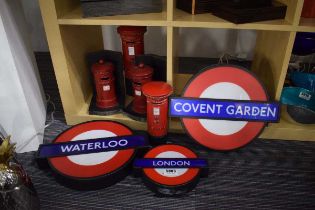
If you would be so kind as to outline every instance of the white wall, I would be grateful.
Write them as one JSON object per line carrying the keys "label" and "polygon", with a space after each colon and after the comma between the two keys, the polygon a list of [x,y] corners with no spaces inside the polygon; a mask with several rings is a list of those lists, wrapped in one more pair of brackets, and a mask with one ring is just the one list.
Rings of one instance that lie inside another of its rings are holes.
{"label": "white wall", "polygon": [[32,48],[30,44],[29,37],[21,4],[18,0],[1,0],[0,3],[0,64],[0,124],[3,126],[7,133],[12,135],[12,141],[17,143],[17,152],[23,152],[37,150],[39,144],[42,143],[43,137],[40,133],[43,133],[46,116],[46,106],[35,60]]}
{"label": "white wall", "polygon": [[[255,45],[256,37],[256,32],[248,30],[236,30],[214,29],[202,29],[184,28],[180,30],[180,38],[179,42],[180,46],[179,51],[179,56],[196,57],[219,57],[222,53],[227,52],[231,54],[244,54],[249,60],[252,56]],[[48,48],[43,25],[39,9],[38,0],[19,0],[22,2],[30,32],[33,47],[34,51],[48,51]],[[150,27],[145,37],[145,48],[146,53],[151,53],[161,55],[166,55],[166,33],[165,28],[155,27]],[[121,45],[119,37],[116,31],[116,26],[104,26],[103,29],[105,50],[106,49],[121,51]]]}
{"label": "white wall", "polygon": [[[248,59],[252,59],[256,41],[256,31],[252,30],[237,30],[215,29],[185,28],[181,28],[179,31],[179,42],[178,55],[182,57],[219,57],[224,53],[228,53],[234,55],[242,55]],[[166,32],[165,28],[159,27],[149,27],[147,32],[145,35],[145,53],[151,53],[161,55],[166,55]],[[107,49],[121,51],[121,46],[120,37],[117,35],[116,26],[103,26],[103,30],[104,48]]]}
{"label": "white wall", "polygon": [[38,0],[19,0],[22,4],[25,16],[26,23],[27,25],[31,40],[32,46],[34,51],[49,51],[45,33],[45,31],[43,23],[39,6]]}

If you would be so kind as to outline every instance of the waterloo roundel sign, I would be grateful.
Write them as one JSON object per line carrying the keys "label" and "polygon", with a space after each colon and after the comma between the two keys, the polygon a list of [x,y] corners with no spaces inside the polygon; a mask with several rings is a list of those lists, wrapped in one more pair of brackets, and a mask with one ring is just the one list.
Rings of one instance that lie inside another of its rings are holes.
{"label": "waterloo roundel sign", "polygon": [[[241,67],[228,65],[216,66],[206,68],[193,77],[188,83],[184,89],[182,96],[184,98],[214,99],[224,101],[219,105],[211,107],[209,109],[216,109],[223,117],[224,115],[219,111],[223,112],[222,107],[225,107],[224,100],[232,100],[244,102],[249,101],[264,102],[268,101],[268,96],[263,85],[253,74]],[[217,150],[232,150],[244,146],[255,138],[261,133],[265,126],[266,122],[258,121],[249,121],[236,119],[232,120],[227,120],[224,118],[211,119],[189,118],[182,117],[181,119],[183,126],[189,135],[199,143],[206,147]],[[249,106],[244,109],[234,103],[235,106],[226,106],[225,115],[230,114],[247,115],[255,115],[259,112],[265,116],[269,113],[274,114],[271,109],[267,106],[263,108],[259,107]],[[174,109],[182,111],[197,109],[194,103],[186,104],[187,103],[175,104]],[[201,108],[205,108],[200,105]]]}
{"label": "waterloo roundel sign", "polygon": [[[135,154],[135,149],[131,148],[132,149],[117,150],[94,153],[53,157],[48,158],[48,163],[59,179],[64,184],[77,189],[95,189],[100,188],[114,184],[123,178],[128,175],[128,165],[130,165]],[[110,147],[117,147],[126,145],[127,140],[97,142],[97,143],[92,142],[85,145],[83,140],[103,138],[107,138],[132,135],[133,133],[129,128],[119,123],[108,121],[91,121],[74,126],[60,134],[53,142],[52,146],[60,144],[61,146],[61,152],[76,152],[81,153],[90,149],[102,149]],[[69,144],[69,143],[81,142],[79,144]]]}

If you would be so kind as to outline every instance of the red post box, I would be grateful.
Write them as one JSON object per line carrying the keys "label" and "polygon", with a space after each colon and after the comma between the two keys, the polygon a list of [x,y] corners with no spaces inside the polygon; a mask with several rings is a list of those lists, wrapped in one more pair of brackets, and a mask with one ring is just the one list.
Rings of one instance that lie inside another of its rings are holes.
{"label": "red post box", "polygon": [[313,0],[304,0],[304,4],[302,12],[302,15],[301,16],[305,18],[315,18],[315,1]]}
{"label": "red post box", "polygon": [[124,63],[125,70],[129,70],[135,63],[135,56],[138,55],[144,54],[144,34],[147,30],[146,27],[142,26],[122,26],[118,27],[117,32],[120,34],[122,42],[122,47]]}
{"label": "red post box", "polygon": [[173,90],[171,86],[165,82],[161,82],[153,81],[155,82],[150,82],[146,84],[142,87],[143,94],[147,97],[147,121],[148,131],[151,136],[157,138],[162,138],[167,135],[168,123],[168,97],[172,94]]}
{"label": "red post box", "polygon": [[127,77],[129,77],[132,81],[134,99],[132,103],[132,110],[137,113],[140,114],[146,114],[147,108],[146,101],[146,97],[143,95],[142,90],[142,86],[152,80],[153,70],[151,67],[143,64],[139,64],[141,65],[131,67],[126,73]]}
{"label": "red post box", "polygon": [[114,69],[114,65],[110,62],[104,62],[104,60],[99,60],[98,62],[92,65],[92,71],[94,79],[95,86],[96,92],[96,103],[97,107],[105,109],[114,107],[118,105],[115,89],[115,78],[113,73]]}

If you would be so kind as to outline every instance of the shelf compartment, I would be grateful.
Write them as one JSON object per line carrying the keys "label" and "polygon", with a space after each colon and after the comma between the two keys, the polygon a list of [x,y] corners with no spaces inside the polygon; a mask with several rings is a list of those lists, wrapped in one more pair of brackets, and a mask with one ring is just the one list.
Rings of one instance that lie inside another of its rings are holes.
{"label": "shelf compartment", "polygon": [[286,75],[291,54],[295,37],[295,32],[275,31],[258,31],[254,57],[251,69],[262,81],[267,89],[270,95],[272,100],[279,100],[281,95]]}
{"label": "shelf compartment", "polygon": [[[254,51],[254,45],[251,47],[246,47],[242,45],[247,39],[239,37],[243,35],[247,37],[251,37],[256,41],[256,32],[252,30],[233,30],[235,29],[226,30],[218,29],[212,30],[208,28],[205,29],[201,28],[181,28],[176,34],[177,48],[174,52],[174,60],[176,60],[173,70],[174,73],[175,95],[181,95],[182,91],[191,77],[203,69],[207,68],[214,65],[218,65],[220,60],[219,57],[224,53],[234,55],[238,53],[243,53],[249,55],[245,57],[250,60]],[[227,62],[224,58],[224,64],[239,65],[249,69],[251,65],[251,61],[243,60],[231,59]],[[205,58],[204,55],[210,56]]]}
{"label": "shelf compartment", "polygon": [[167,20],[166,22],[167,17],[166,12],[156,13],[137,14],[129,15],[106,16],[100,17],[96,17],[82,18],[82,11],[80,6],[79,6],[58,18],[58,23],[61,25],[126,25],[149,26],[167,26]]}
{"label": "shelf compartment", "polygon": [[257,22],[242,24],[235,24],[220,18],[209,13],[203,14],[193,15],[178,9],[174,9],[174,18],[173,27],[186,27],[209,28],[215,28],[238,29],[245,29],[262,30],[285,31],[291,31],[295,28],[287,21],[283,19]]}
{"label": "shelf compartment", "polygon": [[[86,57],[88,53],[104,50],[103,45],[102,27],[97,25],[59,25],[59,32],[53,39],[59,38],[57,42],[52,45],[50,43],[50,47],[52,54],[53,62],[63,105],[67,122],[72,122],[73,116],[76,120],[76,115],[84,119],[89,119],[88,108],[92,97],[93,89],[93,78],[87,63]],[[119,115],[115,115],[107,117],[94,115],[94,119],[100,119],[115,120],[116,118],[130,123],[131,121]],[[151,31],[150,29],[155,28],[155,29],[159,28],[163,29],[163,27],[148,27],[148,33],[146,36],[156,36],[156,30]],[[166,37],[161,37],[158,46],[166,45]],[[150,51],[156,43],[147,43],[147,50]],[[63,46],[59,48],[53,47],[58,44]],[[140,128],[143,125],[139,124]],[[73,121],[77,123],[79,121]]]}

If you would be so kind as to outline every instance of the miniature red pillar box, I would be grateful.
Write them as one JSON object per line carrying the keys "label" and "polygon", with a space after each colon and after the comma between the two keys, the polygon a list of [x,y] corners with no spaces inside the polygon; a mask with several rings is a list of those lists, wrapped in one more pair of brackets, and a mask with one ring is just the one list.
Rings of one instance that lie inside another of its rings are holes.
{"label": "miniature red pillar box", "polygon": [[140,114],[146,114],[147,110],[146,99],[142,92],[142,86],[152,80],[153,70],[150,66],[145,65],[141,63],[141,64],[137,66],[133,66],[128,72],[127,70],[127,77],[129,77],[132,81],[134,99],[132,103],[132,110],[137,113]]}
{"label": "miniature red pillar box", "polygon": [[171,86],[164,82],[149,82],[142,87],[142,91],[147,98],[147,121],[148,131],[151,136],[155,138],[162,138],[167,135],[168,121],[168,97],[172,94],[173,90]]}
{"label": "miniature red pillar box", "polygon": [[99,60],[97,63],[93,64],[92,69],[94,80],[96,92],[96,103],[97,107],[104,109],[111,108],[117,106],[118,102],[117,101],[115,89],[115,78],[113,73],[114,69],[114,65],[113,64],[109,62],[105,62],[104,60]]}
{"label": "miniature red pillar box", "polygon": [[122,46],[124,62],[125,70],[129,70],[135,63],[135,56],[138,55],[144,54],[144,34],[147,30],[146,27],[138,26],[122,26],[118,27],[117,32],[120,34],[122,42]]}

